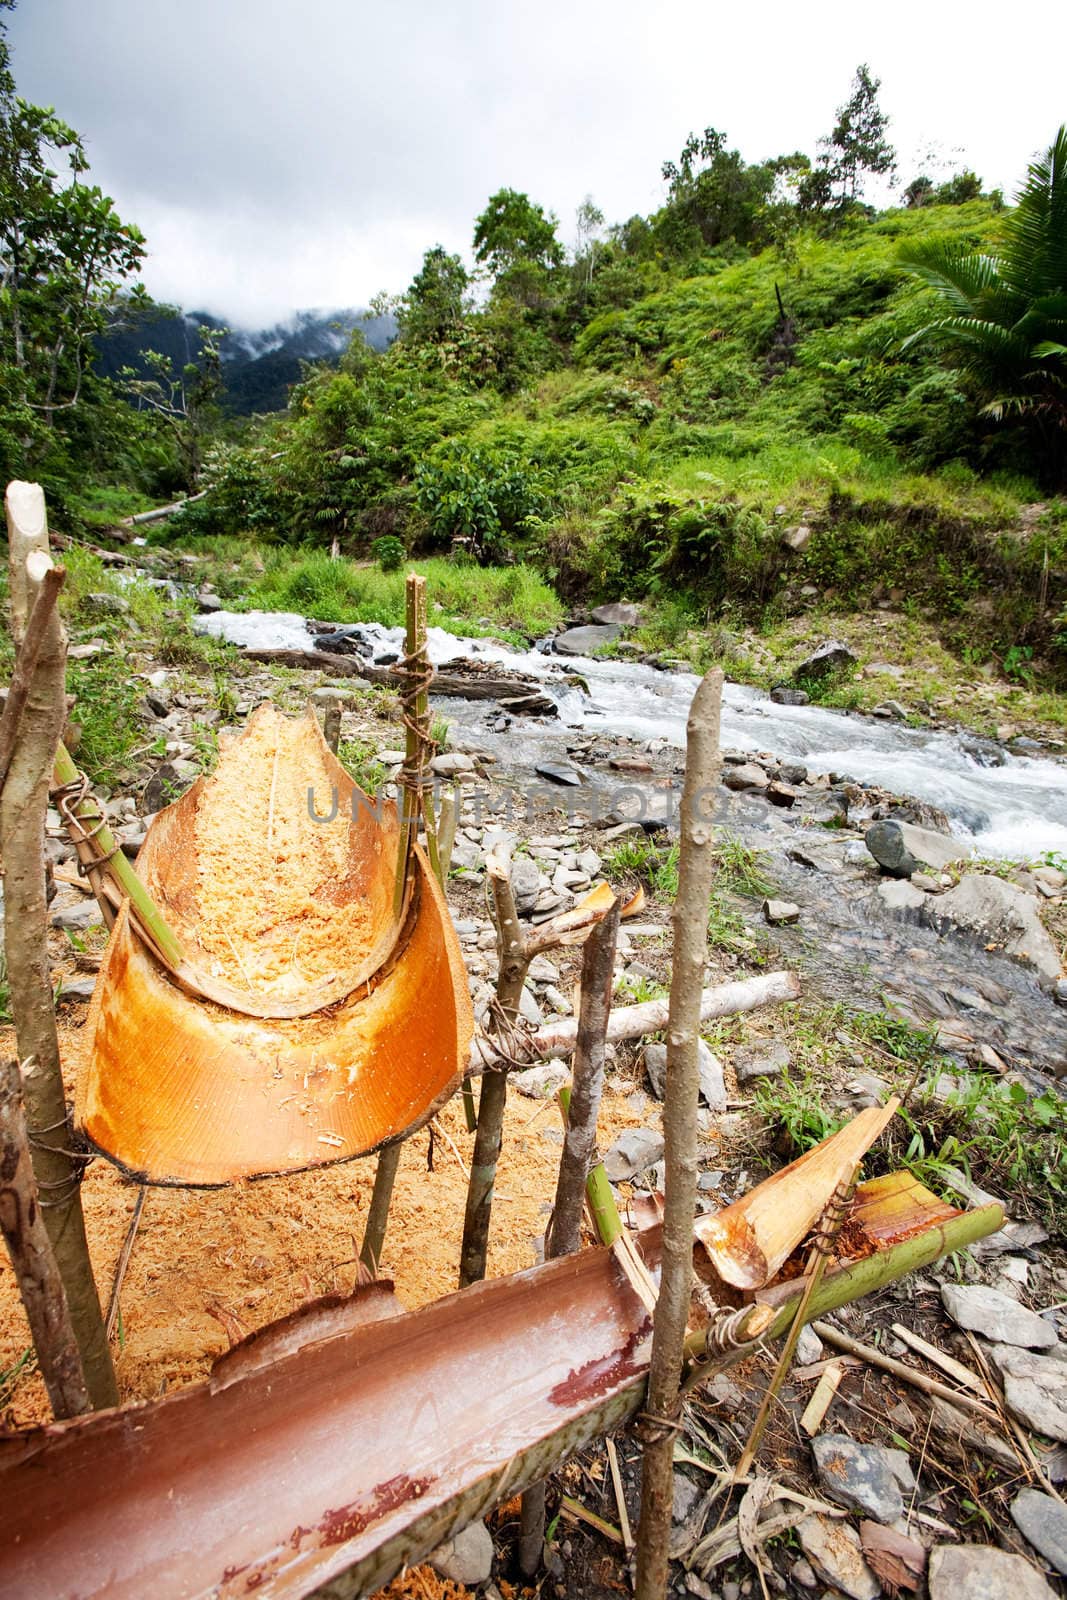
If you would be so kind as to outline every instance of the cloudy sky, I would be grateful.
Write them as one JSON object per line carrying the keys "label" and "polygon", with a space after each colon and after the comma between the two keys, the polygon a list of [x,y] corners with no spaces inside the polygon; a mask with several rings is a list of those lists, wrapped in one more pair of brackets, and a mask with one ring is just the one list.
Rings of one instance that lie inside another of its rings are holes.
{"label": "cloudy sky", "polygon": [[374,6],[355,0],[21,0],[8,25],[19,93],[55,107],[86,139],[95,178],[148,237],[147,287],[158,296],[255,328],[299,308],[361,305],[379,289],[402,290],[433,242],[468,254],[473,218],[498,186],[520,188],[557,213],[570,243],[576,206],[590,192],[612,222],[654,208],[664,196],[659,166],[679,151],[689,131],[714,123],[752,160],[799,147],[813,153],[861,60],[880,78],[905,181],[919,169],[919,152],[933,144],[947,163],[966,161],[991,185],[1013,190],[1031,157],[1067,118],[1062,69],[1067,32],[1062,0],[1019,0],[992,27],[958,0],[900,0],[889,6],[844,0],[788,5],[772,0],[724,7],[693,0],[394,0]]}

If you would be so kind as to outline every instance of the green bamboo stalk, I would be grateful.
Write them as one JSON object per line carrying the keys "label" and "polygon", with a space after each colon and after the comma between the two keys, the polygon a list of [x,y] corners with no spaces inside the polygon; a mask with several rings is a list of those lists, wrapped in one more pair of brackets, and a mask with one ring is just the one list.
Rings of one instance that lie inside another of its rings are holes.
{"label": "green bamboo stalk", "polygon": [[[586,1180],[586,1196],[601,1243],[609,1249],[622,1234],[623,1227],[613,1193],[602,1162],[598,1161],[591,1167]],[[569,1085],[562,1085],[557,1094],[565,1129],[568,1124],[571,1091]]]}
{"label": "green bamboo stalk", "polygon": [[[99,870],[112,876],[121,892],[129,899],[133,911],[166,963],[173,968],[180,968],[186,959],[180,943],[115,839],[95,798],[90,793],[70,808],[80,821],[84,822],[88,831],[94,831],[96,843],[102,853],[111,857]],[[62,741],[58,747],[54,764],[54,777],[57,787],[81,782],[81,775]],[[93,883],[99,900],[101,895]],[[109,903],[108,912],[114,911]]]}

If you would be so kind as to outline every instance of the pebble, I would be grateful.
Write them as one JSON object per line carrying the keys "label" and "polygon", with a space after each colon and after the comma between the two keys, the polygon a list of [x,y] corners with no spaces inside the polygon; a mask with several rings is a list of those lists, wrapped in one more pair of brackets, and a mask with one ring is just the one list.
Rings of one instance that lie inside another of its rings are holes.
{"label": "pebble", "polygon": [[898,1484],[881,1448],[856,1441],[845,1434],[823,1434],[815,1439],[812,1446],[821,1485],[829,1498],[849,1509],[861,1511],[883,1524],[891,1524],[903,1515],[903,1500]]}
{"label": "pebble", "polygon": [[928,1582],[930,1600],[1054,1600],[1054,1592],[1037,1570],[1024,1558],[993,1547],[972,1545],[954,1546],[940,1545],[932,1550],[929,1563]]}
{"label": "pebble", "polygon": [[768,899],[763,902],[762,911],[765,919],[771,926],[797,923],[800,917],[800,907],[794,903],[775,899]]}
{"label": "pebble", "polygon": [[[700,1096],[712,1111],[724,1111],[726,1107],[726,1097],[722,1063],[701,1038],[697,1042],[700,1080]],[[651,1042],[644,1047],[644,1062],[650,1085],[659,1099],[663,1099],[665,1090],[667,1047],[663,1043]]]}
{"label": "pebble", "polygon": [[52,927],[73,931],[84,931],[102,925],[104,920],[103,915],[95,899],[82,899],[78,903],[59,908],[51,913],[50,922]]}
{"label": "pebble", "polygon": [[613,1184],[628,1181],[643,1174],[662,1157],[664,1150],[664,1137],[650,1129],[627,1129],[618,1137],[606,1153],[603,1162],[606,1175]]}
{"label": "pebble", "polygon": [[1011,1515],[1018,1529],[1047,1563],[1063,1576],[1067,1576],[1067,1509],[1062,1502],[1033,1488],[1024,1488],[1011,1504]]}
{"label": "pebble", "polygon": [[732,1063],[739,1084],[745,1084],[759,1078],[775,1076],[789,1069],[792,1063],[791,1053],[783,1043],[776,1041],[767,1041],[739,1047],[734,1053]]}
{"label": "pebble", "polygon": [[959,1326],[981,1334],[988,1339],[999,1343],[1036,1349],[1049,1349],[1057,1344],[1057,1334],[1051,1324],[1001,1291],[981,1285],[946,1284],[941,1287],[942,1302],[948,1314]]}

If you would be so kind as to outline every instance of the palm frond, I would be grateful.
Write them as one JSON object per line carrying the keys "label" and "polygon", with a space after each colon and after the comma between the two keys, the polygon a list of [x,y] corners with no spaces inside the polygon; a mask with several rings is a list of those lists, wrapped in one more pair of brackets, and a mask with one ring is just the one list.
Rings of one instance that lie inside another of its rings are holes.
{"label": "palm frond", "polygon": [[943,240],[933,240],[924,245],[917,245],[900,252],[901,263],[929,286],[937,290],[960,315],[974,314],[983,297],[996,290],[999,280],[998,263],[994,258],[962,249],[958,244]]}

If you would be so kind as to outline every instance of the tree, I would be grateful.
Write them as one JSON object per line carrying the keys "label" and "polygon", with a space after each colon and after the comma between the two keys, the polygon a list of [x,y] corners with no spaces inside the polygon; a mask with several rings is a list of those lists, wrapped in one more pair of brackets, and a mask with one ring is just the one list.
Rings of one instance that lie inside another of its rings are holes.
{"label": "tree", "polygon": [[33,106],[16,96],[7,46],[0,23],[0,397],[5,415],[6,435],[0,448],[8,474],[28,470],[48,445],[61,418],[82,404],[90,379],[94,339],[105,327],[107,307],[116,299],[122,281],[136,273],[144,253],[143,235],[119,218],[110,199],[84,179],[89,165],[81,138],[50,109]]}
{"label": "tree", "polygon": [[867,64],[861,64],[856,71],[849,100],[836,111],[837,120],[830,136],[819,140],[821,153],[809,176],[801,182],[798,196],[802,206],[808,210],[849,209],[863,196],[863,174],[882,175],[894,173],[896,166],[895,150],[886,137],[889,119],[878,106],[877,97],[882,82],[871,77]]}
{"label": "tree", "polygon": [[397,305],[396,312],[401,337],[410,343],[440,343],[449,338],[462,323],[466,309],[466,294],[470,281],[469,275],[459,256],[448,252],[439,244],[425,252],[421,269]]}
{"label": "tree", "polygon": [[547,214],[525,194],[509,189],[501,189],[490,198],[485,209],[476,220],[473,243],[476,261],[489,267],[498,279],[519,264],[536,266],[545,269],[561,266],[563,260],[563,249],[557,237],[558,220],[553,214]]}
{"label": "tree", "polygon": [[684,248],[684,230],[695,231],[704,247],[714,248],[730,240],[743,245],[760,245],[766,241],[775,208],[774,203],[780,181],[809,163],[799,153],[749,165],[737,150],[727,149],[727,136],[709,125],[701,135],[690,134],[677,163],[669,161],[662,166],[662,176],[669,186],[667,205],[657,227],[678,248]]}
{"label": "tree", "polygon": [[953,242],[930,240],[902,252],[903,264],[937,291],[944,314],[929,322],[906,342],[931,342],[951,356],[981,399],[983,413],[997,423],[1015,417],[1026,427],[1043,474],[1062,483],[1067,475],[1067,124],[1044,155],[1032,164],[1015,206],[1002,222],[999,252],[995,256],[970,251]]}
{"label": "tree", "polygon": [[580,270],[586,286],[591,282],[595,268],[598,237],[605,221],[604,213],[596,204],[591,195],[587,195],[576,210],[576,233],[575,264]]}
{"label": "tree", "polygon": [[194,493],[199,485],[204,435],[217,415],[217,399],[222,386],[220,342],[229,330],[201,326],[198,330],[201,348],[198,360],[189,363],[179,372],[169,356],[154,350],[142,351],[147,376],[127,366],[118,374],[127,394],[143,408],[161,418],[174,437],[185,468],[187,488]]}

